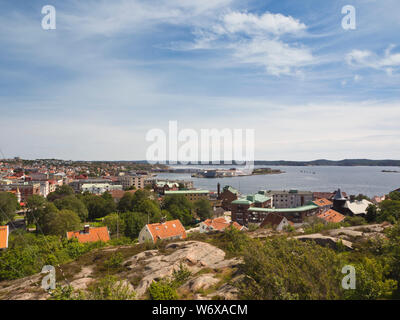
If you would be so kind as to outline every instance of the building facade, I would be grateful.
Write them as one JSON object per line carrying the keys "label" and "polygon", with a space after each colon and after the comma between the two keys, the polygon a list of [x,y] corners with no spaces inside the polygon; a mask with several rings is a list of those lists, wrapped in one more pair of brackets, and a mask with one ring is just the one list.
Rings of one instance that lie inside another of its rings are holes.
{"label": "building facade", "polygon": [[309,191],[290,190],[288,191],[285,190],[281,191],[267,191],[266,194],[273,198],[273,207],[278,208],[294,208],[303,206],[314,200],[313,197],[313,192]]}

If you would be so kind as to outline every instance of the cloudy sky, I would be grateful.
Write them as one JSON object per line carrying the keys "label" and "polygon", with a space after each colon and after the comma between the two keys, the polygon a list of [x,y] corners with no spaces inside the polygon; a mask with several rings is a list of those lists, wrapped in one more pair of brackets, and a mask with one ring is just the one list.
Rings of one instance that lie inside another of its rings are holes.
{"label": "cloudy sky", "polygon": [[[400,159],[400,2],[396,0],[348,0],[344,1],[296,0],[263,1],[229,0],[117,0],[110,1],[48,0],[0,0],[0,147],[5,157],[81,159],[86,160],[131,160],[144,159],[150,143],[145,140],[146,133],[153,128],[167,129],[169,120],[177,120],[179,129],[236,128],[255,130],[255,159],[296,160],[358,158],[385,159]],[[343,30],[341,8],[352,4],[356,9],[356,30]],[[42,30],[43,5],[53,5],[56,9],[56,30]]]}

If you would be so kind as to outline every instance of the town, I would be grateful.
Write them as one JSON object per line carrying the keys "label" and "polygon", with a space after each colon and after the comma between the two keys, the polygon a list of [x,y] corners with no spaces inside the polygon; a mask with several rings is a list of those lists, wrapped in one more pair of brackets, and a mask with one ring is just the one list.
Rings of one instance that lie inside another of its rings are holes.
{"label": "town", "polygon": [[[370,198],[361,194],[349,195],[339,188],[329,192],[318,190],[268,190],[268,187],[253,194],[243,194],[230,185],[216,184],[215,190],[195,189],[195,181],[158,179],[154,172],[167,169],[152,165],[133,163],[77,162],[57,160],[24,160],[15,158],[0,161],[0,282],[29,276],[40,271],[42,261],[48,259],[46,255],[30,264],[9,266],[6,259],[32,250],[34,241],[54,241],[53,245],[66,247],[59,250],[72,250],[68,247],[80,244],[81,253],[76,256],[53,258],[58,262],[65,263],[97,248],[126,245],[140,248],[170,246],[176,241],[196,245],[201,242],[190,242],[199,239],[205,242],[202,246],[220,235],[238,232],[252,239],[263,239],[280,235],[304,242],[313,241],[317,244],[336,250],[342,247],[354,251],[361,239],[373,235],[383,236],[382,232],[397,221],[399,213],[396,209],[400,199],[400,189]],[[160,272],[158,268],[153,275],[134,280],[132,285],[141,299],[148,295]],[[121,266],[123,254],[110,256],[106,263]],[[235,288],[229,287],[228,292],[217,292],[226,299],[238,297]],[[176,265],[183,260],[176,258],[167,268],[165,276],[176,271]],[[215,278],[209,277],[209,283],[204,284],[206,289],[215,283]],[[19,294],[8,292],[15,300]],[[71,281],[78,283],[83,280],[79,278]],[[0,296],[6,292],[0,288]],[[57,270],[62,274],[62,267]]]}

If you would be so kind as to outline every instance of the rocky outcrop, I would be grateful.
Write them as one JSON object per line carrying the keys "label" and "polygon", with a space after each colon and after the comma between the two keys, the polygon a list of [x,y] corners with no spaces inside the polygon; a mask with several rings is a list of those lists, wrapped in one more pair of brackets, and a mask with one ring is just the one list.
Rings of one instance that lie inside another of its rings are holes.
{"label": "rocky outcrop", "polygon": [[[241,262],[239,258],[225,259],[225,252],[218,248],[205,242],[191,241],[182,241],[167,245],[164,250],[148,250],[132,256],[124,260],[122,271],[115,275],[136,292],[136,297],[140,299],[145,297],[145,293],[152,282],[169,277],[183,265],[193,274],[180,289],[189,293],[192,297],[202,299],[210,299],[215,295],[228,299],[232,298],[235,294],[235,288],[231,286],[226,286],[223,280],[216,273],[236,268]],[[0,299],[27,300],[40,300],[49,298],[49,294],[40,287],[43,274],[37,274],[26,278],[0,283]],[[79,267],[78,272],[69,278],[69,284],[76,290],[86,290],[96,279],[95,265],[85,265]],[[122,247],[100,249],[104,252],[115,251]],[[203,296],[197,292],[212,291],[216,292],[209,295]],[[73,264],[79,264],[79,259]],[[62,285],[67,284],[62,281]]]}
{"label": "rocky outcrop", "polygon": [[319,233],[316,234],[304,235],[294,237],[294,239],[296,239],[302,241],[314,241],[318,244],[322,246],[328,246],[332,248],[336,249],[339,241],[348,249],[352,249],[352,243],[349,241],[341,239],[328,236],[325,236]]}
{"label": "rocky outcrop", "polygon": [[184,290],[185,290],[193,292],[196,292],[200,290],[206,290],[213,286],[217,284],[220,280],[214,277],[214,274],[204,274],[190,280],[179,289]]}
{"label": "rocky outcrop", "polygon": [[[213,269],[233,266],[238,264],[239,260],[225,260],[225,252],[207,243],[194,241],[188,241],[186,242],[179,242],[170,244],[166,246],[166,250],[173,249],[173,253],[161,254],[156,250],[146,251],[134,256],[126,261],[124,265],[133,272],[139,272],[142,279],[135,290],[139,297],[143,296],[152,282],[171,276],[174,270],[178,270],[181,264],[186,266],[192,273],[196,273],[202,269],[207,268]],[[192,286],[201,286],[204,279],[199,278]]]}

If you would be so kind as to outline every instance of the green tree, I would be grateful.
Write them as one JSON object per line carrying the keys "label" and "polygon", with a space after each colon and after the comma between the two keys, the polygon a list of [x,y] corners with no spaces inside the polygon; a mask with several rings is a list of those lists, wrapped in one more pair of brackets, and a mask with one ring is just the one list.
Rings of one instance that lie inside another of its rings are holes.
{"label": "green tree", "polygon": [[39,232],[40,227],[43,223],[46,218],[45,216],[49,214],[49,211],[59,211],[51,202],[51,206],[44,197],[37,195],[32,195],[27,199],[26,204],[27,211],[26,214],[27,224],[36,224],[36,232]]}
{"label": "green tree", "polygon": [[133,210],[133,194],[129,192],[125,192],[123,196],[119,201],[117,207],[118,211],[123,212],[125,212]]}
{"label": "green tree", "polygon": [[73,211],[78,214],[79,217],[82,222],[86,221],[86,220],[88,216],[88,210],[83,202],[74,195],[69,195],[55,200],[54,203],[56,207],[60,210],[65,209]]}
{"label": "green tree", "polygon": [[356,264],[355,268],[356,270],[356,288],[354,289],[345,290],[345,299],[366,300],[375,300],[383,298],[389,298],[397,286],[397,281],[390,279],[385,279],[385,272],[384,268],[377,260],[364,257],[361,263]]}
{"label": "green tree", "polygon": [[132,239],[137,238],[141,230],[148,222],[148,218],[146,214],[138,212],[126,212],[121,214],[121,217],[124,222],[125,226],[125,231],[124,229],[125,236],[129,237]]}
{"label": "green tree", "polygon": [[376,205],[369,205],[367,209],[367,212],[365,218],[369,223],[374,222],[376,221],[377,217],[378,214]]}
{"label": "green tree", "polygon": [[65,236],[68,231],[79,230],[80,226],[80,219],[78,215],[74,211],[63,209],[56,213],[48,223],[47,225],[43,226],[47,234],[60,235]]}
{"label": "green tree", "polygon": [[47,199],[47,200],[52,202],[58,199],[62,198],[66,196],[70,196],[75,194],[75,193],[72,187],[68,185],[64,185],[60,186],[57,186],[56,190],[55,191],[48,194]]}
{"label": "green tree", "polygon": [[389,192],[389,196],[390,200],[400,201],[400,192],[398,191],[394,191],[390,193]]}
{"label": "green tree", "polygon": [[133,194],[129,193],[125,193],[121,199],[118,204],[118,210],[121,212],[139,212],[148,215],[150,221],[158,222],[161,217],[161,210],[158,203],[150,198],[150,193],[145,190],[138,190]]}
{"label": "green tree", "polygon": [[17,198],[14,194],[7,192],[0,192],[0,224],[2,224],[6,223],[10,221],[13,221],[16,214],[16,212],[20,207]]}
{"label": "green tree", "polygon": [[168,219],[176,219],[180,220],[183,225],[189,225],[192,223],[193,219],[192,213],[193,205],[185,196],[181,195],[168,195],[167,197],[166,195],[162,204],[162,208],[168,212]]}
{"label": "green tree", "polygon": [[400,201],[394,200],[383,200],[379,205],[379,213],[378,211],[377,221],[380,222],[387,221],[392,223],[396,223],[400,218]]}
{"label": "green tree", "polygon": [[[396,280],[400,285],[400,226],[400,222],[397,222],[392,228],[388,229],[387,233],[388,241],[384,245],[384,250],[386,261],[389,267],[389,278]],[[399,285],[396,294],[396,298],[400,298],[400,287]]]}
{"label": "green tree", "polygon": [[197,215],[200,219],[204,220],[208,219],[212,217],[212,208],[210,203],[211,202],[206,199],[199,199],[194,203],[194,207]]}
{"label": "green tree", "polygon": [[89,220],[93,220],[98,218],[102,218],[110,213],[115,212],[116,208],[115,202],[108,196],[98,196],[91,194],[86,193],[81,196],[81,200],[85,203],[88,211],[88,216]]}
{"label": "green tree", "polygon": [[103,218],[103,223],[108,229],[111,234],[116,234],[118,230],[119,234],[125,234],[125,220],[121,218],[119,214],[117,213],[112,213]]}

